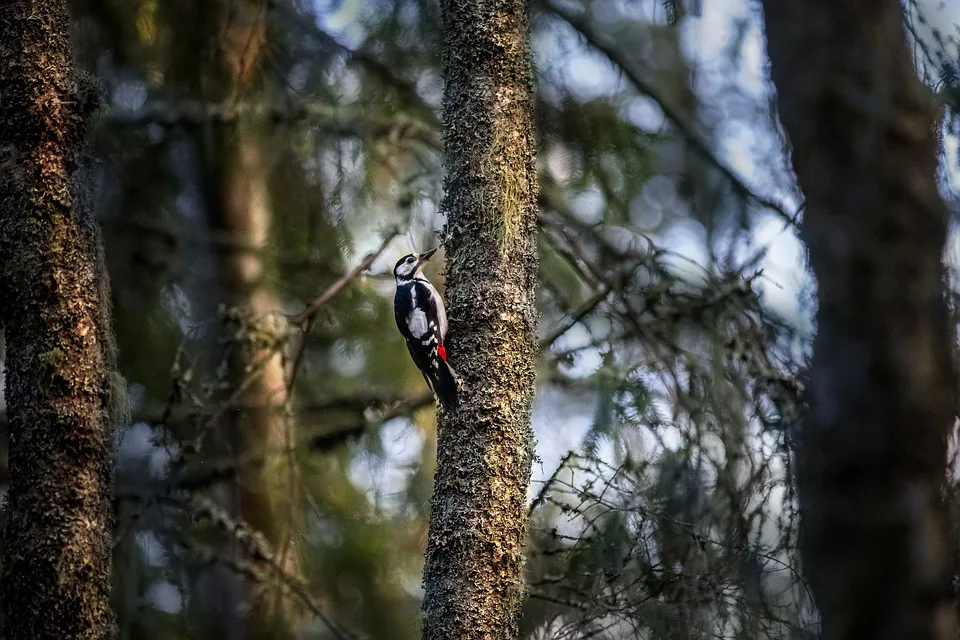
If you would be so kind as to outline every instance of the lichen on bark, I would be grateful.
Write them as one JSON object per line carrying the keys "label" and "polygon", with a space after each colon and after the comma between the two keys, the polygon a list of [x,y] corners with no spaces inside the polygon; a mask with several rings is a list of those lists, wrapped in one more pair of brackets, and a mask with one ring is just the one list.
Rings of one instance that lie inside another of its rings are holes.
{"label": "lichen on bark", "polygon": [[2,566],[0,570],[0,607],[4,615],[3,636],[8,640],[111,638],[115,628],[110,607],[113,473],[111,408],[123,403],[123,381],[110,371],[115,357],[110,322],[109,293],[98,227],[90,211],[83,150],[87,119],[98,103],[99,90],[90,78],[75,73],[70,36],[70,22],[64,0],[16,0],[0,4],[0,301],[0,314],[6,339],[5,388],[9,426],[10,481],[4,516]]}
{"label": "lichen on bark", "polygon": [[441,413],[438,428],[438,456],[424,574],[423,637],[429,640],[516,638],[524,590],[524,548],[527,532],[526,498],[532,457],[531,407],[534,390],[537,321],[534,300],[537,265],[535,242],[538,186],[535,151],[529,5],[523,0],[445,0],[442,4],[444,28],[444,134],[445,196],[442,206],[448,217],[444,241],[446,252],[450,359],[463,381],[462,404],[455,413]]}

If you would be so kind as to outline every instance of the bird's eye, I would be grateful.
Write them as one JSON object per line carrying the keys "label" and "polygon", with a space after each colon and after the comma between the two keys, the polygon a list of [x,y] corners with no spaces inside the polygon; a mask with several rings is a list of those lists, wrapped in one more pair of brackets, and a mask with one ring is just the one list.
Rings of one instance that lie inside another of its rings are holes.
{"label": "bird's eye", "polygon": [[406,259],[407,264],[408,263],[412,263],[414,260],[415,259],[411,256]]}

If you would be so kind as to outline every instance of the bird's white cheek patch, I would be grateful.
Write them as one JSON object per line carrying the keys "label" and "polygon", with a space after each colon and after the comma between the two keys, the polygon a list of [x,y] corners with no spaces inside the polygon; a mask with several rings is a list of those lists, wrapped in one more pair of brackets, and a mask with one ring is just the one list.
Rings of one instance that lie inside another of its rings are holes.
{"label": "bird's white cheek patch", "polygon": [[422,337],[427,331],[428,327],[428,323],[426,315],[423,310],[418,309],[414,309],[408,317],[408,326],[412,336],[416,338]]}

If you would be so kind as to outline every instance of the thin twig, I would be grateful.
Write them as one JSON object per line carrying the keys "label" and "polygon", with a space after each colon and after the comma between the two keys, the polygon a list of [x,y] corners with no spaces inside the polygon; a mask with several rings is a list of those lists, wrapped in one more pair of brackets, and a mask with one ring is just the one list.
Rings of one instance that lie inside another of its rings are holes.
{"label": "thin twig", "polygon": [[552,474],[544,483],[537,495],[531,503],[528,509],[528,517],[532,514],[535,509],[543,503],[548,492],[558,477],[560,472],[565,468],[571,459],[580,457],[571,449],[562,459]]}
{"label": "thin twig", "polygon": [[393,229],[386,235],[378,248],[368,254],[354,267],[335,282],[319,296],[312,301],[304,310],[290,318],[290,324],[295,325],[303,325],[347,285],[370,267],[375,260],[385,251],[392,240],[400,234],[399,229]]}
{"label": "thin twig", "polygon": [[348,284],[362,273],[370,268],[372,264],[387,248],[392,240],[399,235],[400,230],[394,227],[384,238],[379,247],[365,256],[361,262],[342,276],[325,291],[311,302],[305,309],[290,319],[292,325],[301,327],[301,335],[291,359],[291,365],[287,388],[288,394],[292,393],[293,389],[306,349],[309,335],[315,317],[319,310],[324,306]]}
{"label": "thin twig", "polygon": [[570,318],[567,322],[563,323],[541,341],[540,346],[541,352],[545,351],[564,335],[579,323],[587,316],[594,311],[601,302],[606,299],[613,288],[610,284],[606,284],[600,291],[586,301],[574,312],[570,314]]}

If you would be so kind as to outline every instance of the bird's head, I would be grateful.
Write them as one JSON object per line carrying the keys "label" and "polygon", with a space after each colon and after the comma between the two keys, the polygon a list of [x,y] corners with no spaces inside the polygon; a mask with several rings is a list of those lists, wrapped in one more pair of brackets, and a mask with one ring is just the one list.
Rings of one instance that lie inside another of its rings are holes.
{"label": "bird's head", "polygon": [[394,274],[398,283],[408,281],[422,275],[422,270],[423,264],[435,254],[438,249],[438,247],[422,253],[413,253],[403,257],[396,264],[394,270]]}

